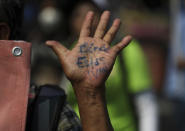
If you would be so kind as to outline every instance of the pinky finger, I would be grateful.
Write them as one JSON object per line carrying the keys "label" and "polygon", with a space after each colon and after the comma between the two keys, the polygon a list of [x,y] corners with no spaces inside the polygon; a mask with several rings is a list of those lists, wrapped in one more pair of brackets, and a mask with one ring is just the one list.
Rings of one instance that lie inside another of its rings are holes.
{"label": "pinky finger", "polygon": [[123,38],[121,42],[112,47],[112,50],[117,54],[125,47],[131,42],[132,38],[132,36],[127,36]]}

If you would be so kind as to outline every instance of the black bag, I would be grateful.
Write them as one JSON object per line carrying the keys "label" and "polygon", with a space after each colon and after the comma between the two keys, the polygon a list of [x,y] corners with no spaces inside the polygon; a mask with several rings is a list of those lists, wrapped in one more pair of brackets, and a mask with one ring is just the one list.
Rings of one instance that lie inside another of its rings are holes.
{"label": "black bag", "polygon": [[[63,107],[66,100],[66,96],[64,90],[63,90],[57,86],[45,85],[46,86],[41,86],[38,91],[35,91],[32,87],[30,90],[30,96],[28,108],[27,122],[26,131],[57,131],[57,128],[60,115],[61,112]],[[36,96],[35,99],[32,97]]]}

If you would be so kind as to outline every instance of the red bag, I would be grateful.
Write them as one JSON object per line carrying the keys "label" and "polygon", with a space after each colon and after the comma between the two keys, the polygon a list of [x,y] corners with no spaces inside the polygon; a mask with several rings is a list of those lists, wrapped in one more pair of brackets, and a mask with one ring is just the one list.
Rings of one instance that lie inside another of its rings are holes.
{"label": "red bag", "polygon": [[18,41],[6,41],[2,40],[4,41],[0,41],[0,131],[24,131],[25,129],[25,125],[27,108],[28,94],[30,82],[30,54],[31,44],[26,42]]}

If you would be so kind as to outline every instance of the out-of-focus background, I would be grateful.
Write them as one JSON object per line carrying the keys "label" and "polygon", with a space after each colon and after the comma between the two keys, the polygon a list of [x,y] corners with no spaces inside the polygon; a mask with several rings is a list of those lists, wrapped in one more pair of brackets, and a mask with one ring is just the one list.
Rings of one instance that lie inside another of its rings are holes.
{"label": "out-of-focus background", "polygon": [[[121,19],[122,25],[117,37],[117,39],[130,33],[139,44],[146,58],[146,60],[152,80],[152,89],[157,99],[158,114],[156,127],[158,131],[185,131],[184,121],[185,119],[185,0],[93,0],[93,4],[88,7],[79,4],[79,0],[28,0],[25,2],[24,19],[22,33],[24,40],[32,42],[33,46],[32,61],[32,82],[38,85],[48,84],[58,84],[65,88],[68,83],[54,53],[49,48],[44,46],[44,42],[47,40],[57,40],[69,48],[71,47],[78,36],[82,21],[85,16],[86,12],[90,9],[96,12],[101,12],[104,10],[110,10],[112,15],[112,20],[117,17]],[[95,16],[99,18],[100,13]],[[97,21],[93,22],[96,26]],[[134,68],[138,68],[136,64]]]}

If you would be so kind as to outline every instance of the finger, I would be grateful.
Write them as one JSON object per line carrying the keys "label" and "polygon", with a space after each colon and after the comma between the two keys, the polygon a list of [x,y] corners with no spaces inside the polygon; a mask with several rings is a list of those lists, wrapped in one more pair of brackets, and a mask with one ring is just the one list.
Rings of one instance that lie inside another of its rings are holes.
{"label": "finger", "polygon": [[47,46],[51,47],[58,57],[61,58],[65,57],[65,55],[68,51],[68,49],[58,42],[56,41],[47,41],[46,44]]}
{"label": "finger", "polygon": [[120,26],[120,22],[121,24],[120,19],[115,19],[112,26],[111,27],[104,37],[103,40],[108,43],[111,43],[117,32]]}
{"label": "finger", "polygon": [[104,11],[104,12],[101,17],[100,20],[100,21],[96,30],[94,37],[97,38],[102,38],[104,36],[107,25],[110,17],[110,12],[108,11]]}
{"label": "finger", "polygon": [[93,17],[94,13],[91,11],[90,10],[87,14],[83,24],[82,27],[80,34],[80,37],[88,37],[90,35],[91,31],[91,26],[93,21]]}
{"label": "finger", "polygon": [[116,45],[112,47],[112,50],[117,54],[125,47],[131,42],[132,38],[131,36],[127,36],[123,38],[121,42]]}

